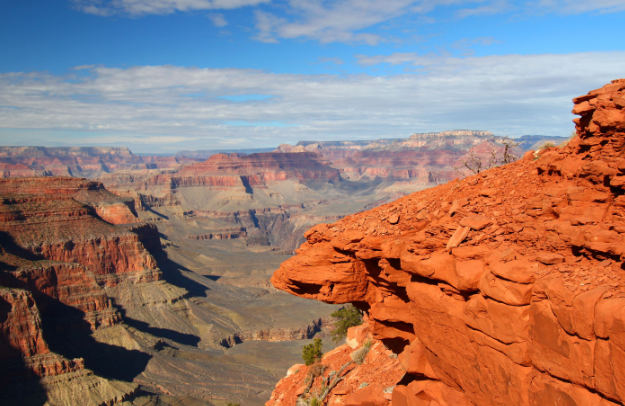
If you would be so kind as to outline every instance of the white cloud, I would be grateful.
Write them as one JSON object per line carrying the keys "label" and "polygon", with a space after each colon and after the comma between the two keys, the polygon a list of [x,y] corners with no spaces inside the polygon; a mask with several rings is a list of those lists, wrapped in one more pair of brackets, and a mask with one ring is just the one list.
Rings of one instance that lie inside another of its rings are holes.
{"label": "white cloud", "polygon": [[[274,43],[282,39],[294,39],[299,38],[317,40],[323,43],[341,42],[346,43],[360,43],[375,45],[388,40],[379,34],[362,31],[403,16],[410,15],[424,19],[431,19],[427,14],[440,7],[456,7],[452,11],[456,18],[468,18],[476,16],[502,14],[530,15],[550,13],[565,14],[575,14],[591,12],[607,13],[625,11],[625,0],[528,0],[522,1],[500,0],[70,0],[83,12],[102,16],[123,15],[135,17],[151,14],[166,14],[199,10],[225,10],[251,6],[274,5],[274,8],[263,7],[254,9],[256,33],[253,38],[263,42]],[[222,14],[212,14],[208,16],[216,26],[221,27],[227,23]],[[276,10],[282,10],[278,15]]]}
{"label": "white cloud", "polygon": [[457,16],[460,18],[465,18],[473,16],[488,15],[501,14],[512,10],[515,8],[506,0],[494,0],[482,5],[472,8],[466,8],[462,9],[457,12]]}
{"label": "white cloud", "polygon": [[382,40],[380,36],[369,33],[354,33],[358,31],[399,16],[409,11],[408,7],[416,2],[412,0],[342,0],[331,2],[320,0],[288,0],[289,14],[293,16],[291,20],[274,20],[272,24],[266,23],[270,15],[265,12],[257,15],[257,29],[259,33],[259,38],[270,38],[274,40],[281,38],[289,39],[298,38],[307,38],[316,39],[323,43],[338,42],[376,44]]}
{"label": "white cloud", "polygon": [[212,13],[207,16],[210,19],[214,26],[219,27],[223,27],[227,25],[228,25],[228,23],[223,14],[213,13]]}
{"label": "white cloud", "polygon": [[563,14],[577,14],[590,12],[609,13],[625,11],[625,0],[539,0],[529,2],[528,6],[538,10],[556,12]]}
{"label": "white cloud", "polygon": [[322,57],[318,58],[319,63],[329,63],[337,65],[343,65],[344,63],[343,59],[342,59],[338,57],[331,57],[327,58]]}
{"label": "white cloud", "polygon": [[119,14],[134,16],[140,16],[150,14],[170,14],[177,11],[184,12],[199,10],[224,9],[234,9],[249,6],[255,6],[264,3],[270,2],[272,0],[71,0],[78,9],[86,13],[104,16]]}
{"label": "white cloud", "polygon": [[[119,69],[96,67],[87,76],[57,76],[47,73],[0,73],[0,126],[4,128],[51,130],[73,130],[101,134],[98,143],[114,142],[123,145],[125,139],[152,137],[165,149],[186,140],[178,149],[208,148],[232,139],[243,139],[246,146],[273,145],[305,139],[354,139],[407,136],[411,133],[466,128],[489,130],[499,134],[521,135],[528,134],[567,135],[572,130],[571,99],[621,76],[625,65],[625,52],[593,52],[559,55],[512,55],[462,58],[403,54],[383,56],[360,57],[361,63],[401,63],[419,72],[385,77],[335,74],[315,75],[276,74],[256,70],[187,68],[171,66],[150,66]],[[235,95],[272,95],[270,99],[233,102],[222,97]],[[255,126],[227,125],[231,122],[259,123]],[[0,137],[0,144],[15,143],[14,138],[7,139]]]}

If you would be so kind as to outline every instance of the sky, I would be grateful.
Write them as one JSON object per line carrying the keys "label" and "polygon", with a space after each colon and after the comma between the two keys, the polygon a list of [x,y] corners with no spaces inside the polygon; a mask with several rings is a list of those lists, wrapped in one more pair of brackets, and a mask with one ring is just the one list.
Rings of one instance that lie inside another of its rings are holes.
{"label": "sky", "polygon": [[130,0],[3,0],[0,4],[0,145],[51,146],[124,146],[137,153],[174,153],[180,150],[259,148],[307,140],[346,140],[408,137],[411,133],[466,129],[485,130],[514,137],[529,134],[568,136],[574,128],[571,99],[625,75],[625,0]]}

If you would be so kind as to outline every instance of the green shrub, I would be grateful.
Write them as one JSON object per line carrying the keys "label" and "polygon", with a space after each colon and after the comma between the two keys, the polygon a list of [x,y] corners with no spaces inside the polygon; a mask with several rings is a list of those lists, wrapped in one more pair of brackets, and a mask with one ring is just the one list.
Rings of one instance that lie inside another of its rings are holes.
{"label": "green shrub", "polygon": [[351,304],[332,313],[331,316],[337,319],[334,329],[331,333],[333,342],[338,342],[344,339],[347,335],[348,328],[360,325],[363,323],[361,314],[359,310]]}
{"label": "green shrub", "polygon": [[306,366],[309,366],[322,357],[322,350],[321,352],[322,344],[322,339],[314,339],[313,343],[304,346],[303,349],[302,357],[304,361]]}

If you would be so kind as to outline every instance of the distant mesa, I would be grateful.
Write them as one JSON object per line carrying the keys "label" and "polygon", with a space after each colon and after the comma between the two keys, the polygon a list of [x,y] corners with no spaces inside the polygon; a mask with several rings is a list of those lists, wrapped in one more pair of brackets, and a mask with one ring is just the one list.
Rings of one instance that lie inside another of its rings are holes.
{"label": "distant mesa", "polygon": [[96,147],[0,147],[0,165],[1,177],[5,178],[16,177],[51,176],[97,177],[103,174],[124,170],[151,169],[161,169],[177,167],[183,163],[197,161],[193,158],[153,156],[136,156],[128,148]]}
{"label": "distant mesa", "polygon": [[437,132],[427,133],[416,133],[411,135],[410,138],[417,138],[433,136],[440,137],[456,136],[473,137],[495,137],[492,133],[487,131],[473,130],[452,130],[450,131]]}
{"label": "distant mesa", "polygon": [[185,150],[177,152],[175,155],[176,158],[192,158],[198,160],[203,160],[207,159],[216,154],[228,154],[235,153],[241,155],[247,155],[257,153],[271,152],[275,148],[249,148],[245,149],[235,148],[222,148],[224,149],[206,150],[199,150],[189,151]]}

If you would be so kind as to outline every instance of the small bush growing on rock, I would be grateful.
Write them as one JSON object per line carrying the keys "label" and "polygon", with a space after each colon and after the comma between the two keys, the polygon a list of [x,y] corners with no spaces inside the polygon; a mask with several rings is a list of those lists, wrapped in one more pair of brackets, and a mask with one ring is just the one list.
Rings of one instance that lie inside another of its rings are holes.
{"label": "small bush growing on rock", "polygon": [[322,354],[321,348],[322,348],[322,339],[314,339],[313,343],[304,346],[303,349],[302,357],[304,361],[306,366],[310,366],[317,360],[321,358]]}
{"label": "small bush growing on rock", "polygon": [[557,146],[556,145],[554,142],[550,141],[546,141],[541,146],[540,145],[538,149],[545,149],[553,147]]}
{"label": "small bush growing on rock", "polygon": [[573,131],[572,131],[567,140],[558,145],[559,148],[565,148],[567,145],[568,147],[569,142],[577,136],[577,132],[575,130]]}
{"label": "small bush growing on rock", "polygon": [[331,333],[333,342],[338,342],[344,339],[347,335],[348,328],[360,325],[363,323],[361,314],[359,310],[351,304],[332,313],[331,316],[337,319],[334,328]]}
{"label": "small bush growing on rock", "polygon": [[358,365],[362,365],[364,361],[368,352],[368,348],[362,347],[352,352],[351,357],[354,362]]}
{"label": "small bush growing on rock", "polygon": [[320,359],[319,359],[313,363],[310,367],[309,371],[311,375],[313,378],[319,376],[320,376],[326,371],[327,367],[320,362]]}
{"label": "small bush growing on rock", "polygon": [[364,342],[364,343],[362,347],[352,352],[351,357],[354,362],[358,365],[361,365],[364,361],[369,351],[372,346],[373,341],[369,339]]}

